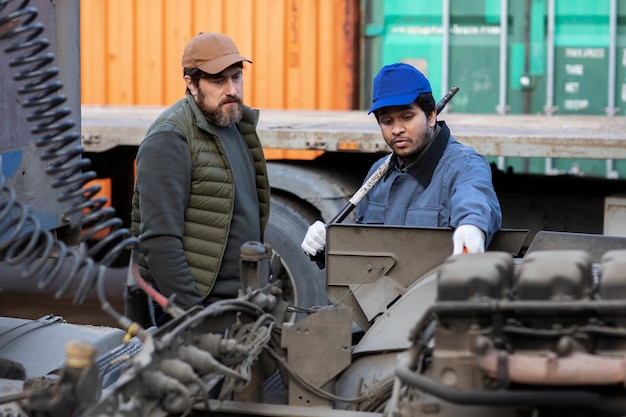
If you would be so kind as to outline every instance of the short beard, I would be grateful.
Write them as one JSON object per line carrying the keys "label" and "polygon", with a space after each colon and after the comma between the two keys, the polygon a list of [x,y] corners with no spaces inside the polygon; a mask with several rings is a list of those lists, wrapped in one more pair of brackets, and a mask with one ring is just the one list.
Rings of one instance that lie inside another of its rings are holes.
{"label": "short beard", "polygon": [[221,107],[214,112],[209,113],[205,113],[205,115],[209,121],[217,126],[222,127],[228,127],[238,123],[241,121],[243,114],[243,106],[241,102],[238,102],[236,107],[229,106],[227,110],[223,110]]}
{"label": "short beard", "polygon": [[225,111],[222,107],[223,103],[215,110],[212,111],[206,108],[204,104],[204,94],[199,90],[196,100],[198,106],[210,123],[220,127],[228,127],[240,122],[243,116],[243,105],[240,100],[236,102],[237,106],[229,106]]}

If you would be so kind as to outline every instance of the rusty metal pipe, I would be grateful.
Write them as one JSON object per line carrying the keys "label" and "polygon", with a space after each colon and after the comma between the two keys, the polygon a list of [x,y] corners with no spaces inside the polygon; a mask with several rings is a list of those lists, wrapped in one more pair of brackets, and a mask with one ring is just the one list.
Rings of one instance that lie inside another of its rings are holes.
{"label": "rusty metal pipe", "polygon": [[568,386],[581,385],[606,385],[620,383],[624,383],[625,379],[626,363],[624,357],[602,357],[580,352],[575,352],[563,357],[552,354],[545,355],[511,354],[495,349],[490,349],[478,357],[478,365],[489,377],[496,378],[500,374],[502,364],[506,367],[506,373],[510,382],[526,384],[549,385],[564,385]]}

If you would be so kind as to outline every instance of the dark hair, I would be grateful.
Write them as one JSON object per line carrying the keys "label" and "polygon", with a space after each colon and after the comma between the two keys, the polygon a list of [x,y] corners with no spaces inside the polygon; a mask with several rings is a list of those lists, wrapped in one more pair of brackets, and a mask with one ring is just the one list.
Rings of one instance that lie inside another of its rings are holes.
{"label": "dark hair", "polygon": [[[197,88],[199,84],[200,79],[212,79],[217,78],[221,76],[221,72],[216,74],[210,74],[201,70],[201,69],[196,67],[194,68],[183,68],[183,76],[190,76],[193,85]],[[239,62],[232,65],[233,66],[238,66],[243,69],[244,67],[243,62]],[[186,88],[186,94],[189,93],[189,88]]]}
{"label": "dark hair", "polygon": [[[433,96],[431,92],[427,92],[419,95],[414,101],[415,104],[428,116],[434,111],[436,111],[436,106],[435,101]],[[373,111],[377,121],[379,121],[379,115],[380,109]]]}
{"label": "dark hair", "polygon": [[422,93],[416,98],[415,102],[422,110],[428,117],[433,111],[436,111],[436,106],[434,98],[432,93]]}

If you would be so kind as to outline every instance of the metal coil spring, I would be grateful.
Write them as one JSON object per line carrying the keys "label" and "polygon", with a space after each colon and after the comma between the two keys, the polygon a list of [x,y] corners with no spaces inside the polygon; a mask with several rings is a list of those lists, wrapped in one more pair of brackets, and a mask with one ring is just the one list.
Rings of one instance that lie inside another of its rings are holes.
{"label": "metal coil spring", "polygon": [[[47,163],[46,173],[53,177],[53,187],[59,189],[59,202],[69,202],[72,206],[66,214],[68,218],[79,218],[68,226],[77,230],[88,230],[81,237],[81,243],[103,230],[109,231],[107,235],[85,253],[77,248],[69,248],[49,231],[42,228],[36,218],[30,215],[25,205],[18,201],[15,193],[0,174],[0,256],[4,253],[6,262],[11,265],[23,265],[22,278],[38,277],[39,288],[44,288],[57,280],[63,271],[64,279],[55,295],[60,298],[79,279],[78,289],[73,299],[75,304],[80,304],[103,274],[103,269],[118,258],[122,250],[136,243],[128,229],[122,228],[122,221],[115,217],[114,208],[102,208],[107,201],[106,197],[94,198],[101,188],[97,185],[85,187],[87,183],[96,177],[95,172],[87,170],[91,163],[88,159],[82,159],[83,148],[80,144],[80,134],[72,130],[75,122],[65,119],[71,113],[67,107],[60,107],[67,99],[58,93],[63,84],[54,78],[58,75],[58,69],[53,67],[54,55],[45,51],[49,45],[48,39],[38,37],[43,31],[43,25],[34,21],[38,14],[37,9],[28,6],[29,0],[22,0],[15,10],[4,15],[3,11],[13,0],[0,0],[0,28],[8,29],[0,35],[0,41],[16,38],[4,51],[19,55],[10,61],[10,66],[18,68],[14,78],[21,85],[17,92],[27,98],[23,102],[24,107],[33,109],[26,121],[34,123],[31,133],[36,136],[35,145],[42,149],[41,160]],[[102,303],[104,295],[99,292],[103,286],[99,281],[98,290]],[[62,266],[69,266],[69,272]]]}

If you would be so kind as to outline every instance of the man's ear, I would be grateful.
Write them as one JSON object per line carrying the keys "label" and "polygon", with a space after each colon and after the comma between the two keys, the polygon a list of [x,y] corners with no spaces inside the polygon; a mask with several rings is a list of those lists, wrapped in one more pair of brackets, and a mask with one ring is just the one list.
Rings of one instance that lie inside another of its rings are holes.
{"label": "man's ear", "polygon": [[192,81],[191,77],[188,75],[183,76],[186,86],[193,95],[195,96],[197,88],[196,90],[196,88]]}
{"label": "man's ear", "polygon": [[437,119],[437,114],[435,110],[433,110],[430,114],[428,119],[430,128],[434,128],[435,127]]}

